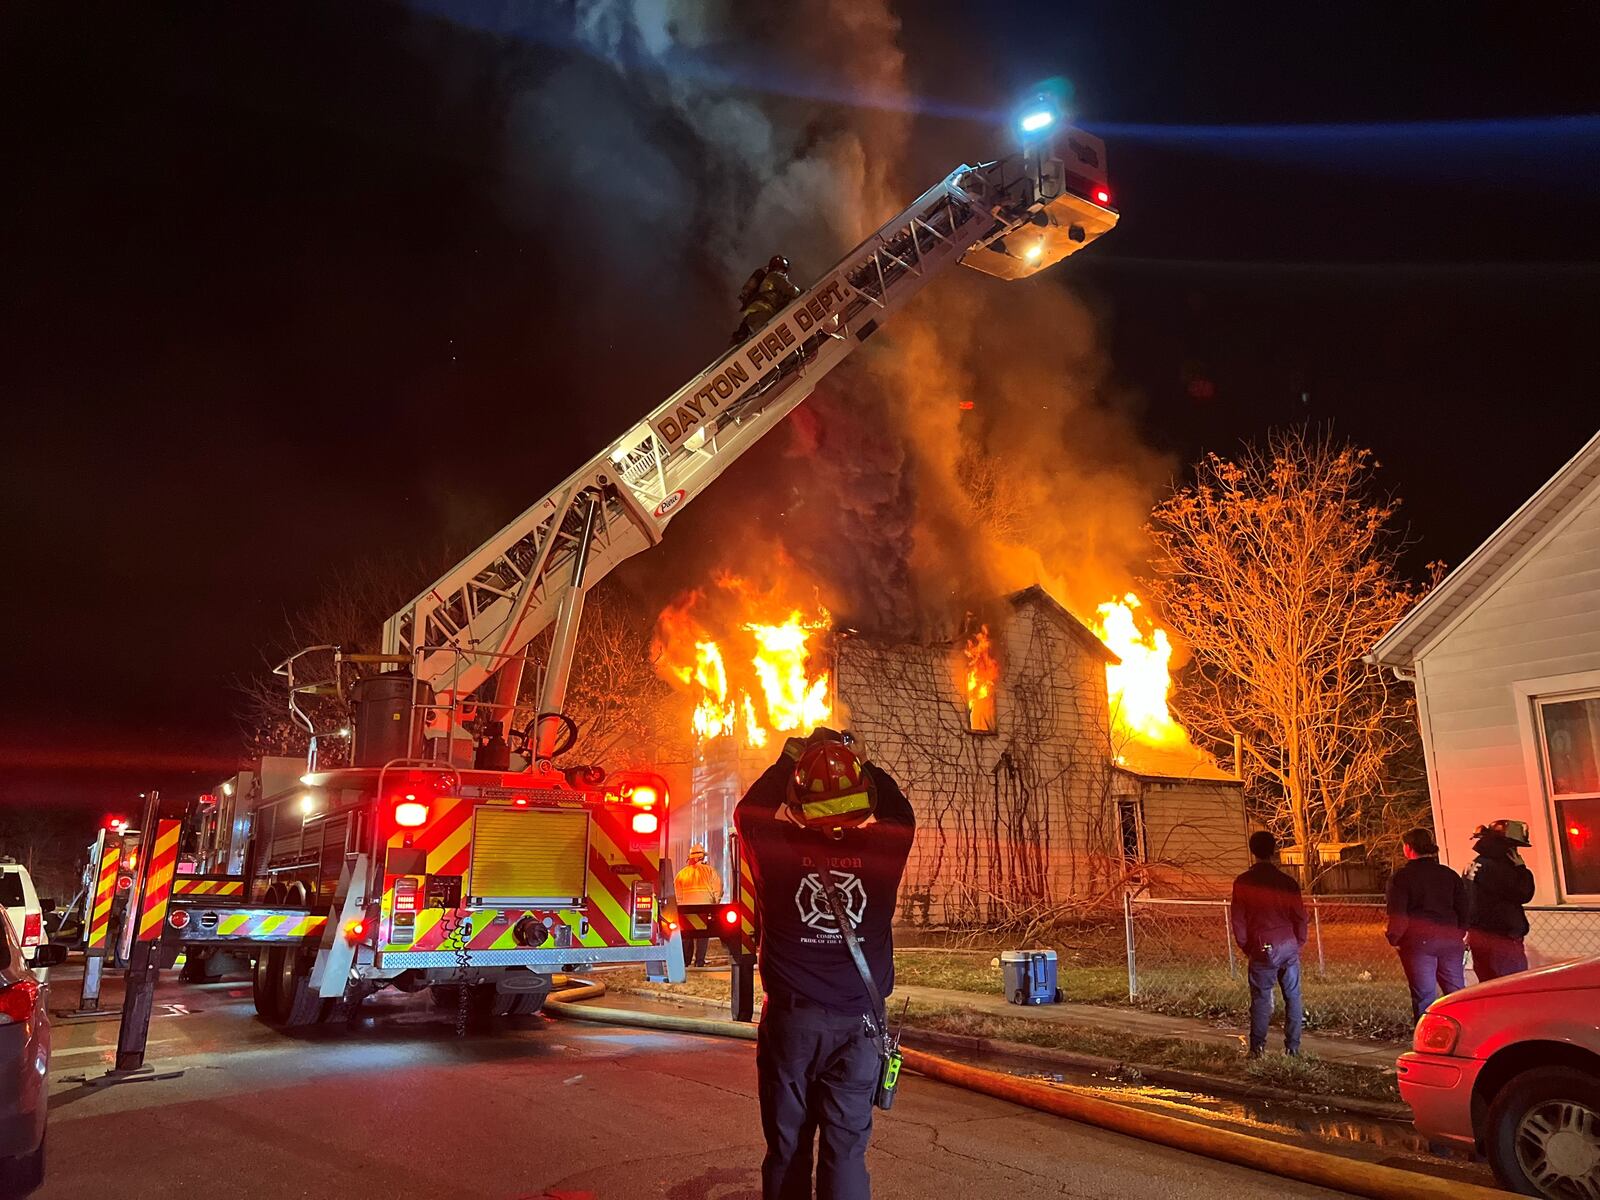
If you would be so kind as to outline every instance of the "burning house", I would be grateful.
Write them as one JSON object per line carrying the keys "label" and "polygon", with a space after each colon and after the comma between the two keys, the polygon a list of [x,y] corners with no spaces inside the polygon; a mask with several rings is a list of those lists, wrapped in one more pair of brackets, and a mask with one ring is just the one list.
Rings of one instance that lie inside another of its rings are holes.
{"label": "burning house", "polygon": [[1161,631],[1139,632],[1133,596],[1103,606],[1093,630],[1036,586],[976,607],[948,636],[916,639],[835,626],[824,608],[776,604],[743,581],[724,578],[709,604],[699,592],[663,614],[658,630],[664,668],[694,699],[695,760],[690,802],[674,819],[673,856],[680,861],[691,841],[705,842],[713,863],[724,870],[733,809],[749,783],[773,762],[785,738],[824,724],[851,729],[867,753],[899,780],[918,812],[918,833],[901,892],[901,922],[920,925],[973,924],[1113,899],[1130,880],[1159,895],[1215,894],[1248,864],[1242,787],[1193,746],[1166,709],[1170,649]]}

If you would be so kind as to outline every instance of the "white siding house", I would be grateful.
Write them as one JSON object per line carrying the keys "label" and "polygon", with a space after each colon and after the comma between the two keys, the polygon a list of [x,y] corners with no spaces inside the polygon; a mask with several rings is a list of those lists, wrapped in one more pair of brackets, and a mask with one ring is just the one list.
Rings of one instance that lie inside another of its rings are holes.
{"label": "white siding house", "polygon": [[1436,832],[1445,862],[1459,870],[1471,860],[1471,833],[1480,824],[1503,818],[1527,821],[1534,846],[1523,854],[1537,881],[1528,951],[1533,962],[1600,952],[1600,440],[1600,433],[1380,641],[1369,658],[1415,681]]}

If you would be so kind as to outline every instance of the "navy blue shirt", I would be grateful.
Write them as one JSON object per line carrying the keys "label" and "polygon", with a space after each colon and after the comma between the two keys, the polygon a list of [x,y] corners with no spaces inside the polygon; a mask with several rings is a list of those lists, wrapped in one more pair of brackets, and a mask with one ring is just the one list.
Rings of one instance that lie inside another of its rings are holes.
{"label": "navy blue shirt", "polygon": [[877,795],[875,819],[836,838],[796,825],[779,815],[793,761],[786,756],[765,771],[739,803],[733,817],[755,886],[760,934],[759,965],[764,990],[773,995],[799,997],[836,1011],[866,1013],[873,1006],[837,926],[837,921],[820,884],[820,872],[828,869],[844,903],[881,996],[888,997],[894,984],[892,929],[898,888],[914,837],[915,821],[911,805],[893,779],[874,764],[865,764]]}

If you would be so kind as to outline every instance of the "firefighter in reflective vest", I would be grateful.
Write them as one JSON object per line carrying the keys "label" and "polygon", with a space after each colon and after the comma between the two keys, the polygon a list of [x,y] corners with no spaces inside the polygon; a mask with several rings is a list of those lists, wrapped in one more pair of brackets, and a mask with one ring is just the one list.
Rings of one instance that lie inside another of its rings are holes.
{"label": "firefighter in reflective vest", "polygon": [[[721,903],[723,886],[720,875],[709,863],[705,846],[696,842],[690,849],[687,863],[674,877],[675,900],[681,905],[708,905]],[[705,966],[710,938],[696,938],[694,944],[692,966]]]}
{"label": "firefighter in reflective vest", "polygon": [[[760,929],[759,966],[765,998],[757,1037],[758,1094],[767,1149],[762,1168],[764,1200],[811,1198],[814,1157],[817,1200],[866,1200],[870,1193],[865,1157],[882,1063],[878,1036],[884,1024],[883,1000],[893,990],[892,925],[900,883],[916,827],[912,807],[890,774],[859,756],[835,730],[817,729],[807,738],[792,738],[735,809],[735,823],[753,875]],[[843,910],[863,956],[859,969],[840,930],[836,912]],[[834,897],[822,886],[821,871],[827,871]]]}

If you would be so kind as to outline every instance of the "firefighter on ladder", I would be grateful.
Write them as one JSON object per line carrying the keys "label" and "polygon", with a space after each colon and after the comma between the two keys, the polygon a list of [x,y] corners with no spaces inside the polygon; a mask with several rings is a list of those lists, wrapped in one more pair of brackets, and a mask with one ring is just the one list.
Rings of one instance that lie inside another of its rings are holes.
{"label": "firefighter on ladder", "polygon": [[[757,1038],[758,1091],[767,1150],[762,1169],[764,1200],[811,1198],[814,1152],[817,1200],[863,1200],[870,1195],[865,1156],[881,1074],[885,1018],[883,999],[893,990],[892,923],[898,888],[914,837],[914,811],[889,774],[860,757],[837,732],[820,728],[807,738],[793,738],[736,807],[735,821],[753,876],[760,929],[759,964],[765,997]],[[854,930],[854,951],[836,919],[841,911]]]}
{"label": "firefighter on ladder", "polygon": [[[723,887],[721,876],[707,861],[707,852],[704,844],[696,843],[690,847],[687,864],[674,877],[675,899],[682,905],[712,905],[721,903]],[[711,938],[696,938],[694,942],[692,965],[702,967],[706,965],[707,949]]]}
{"label": "firefighter on ladder", "polygon": [[789,276],[790,262],[784,255],[774,255],[765,266],[754,271],[739,293],[738,302],[742,317],[741,324],[730,340],[736,346],[749,338],[802,293]]}

